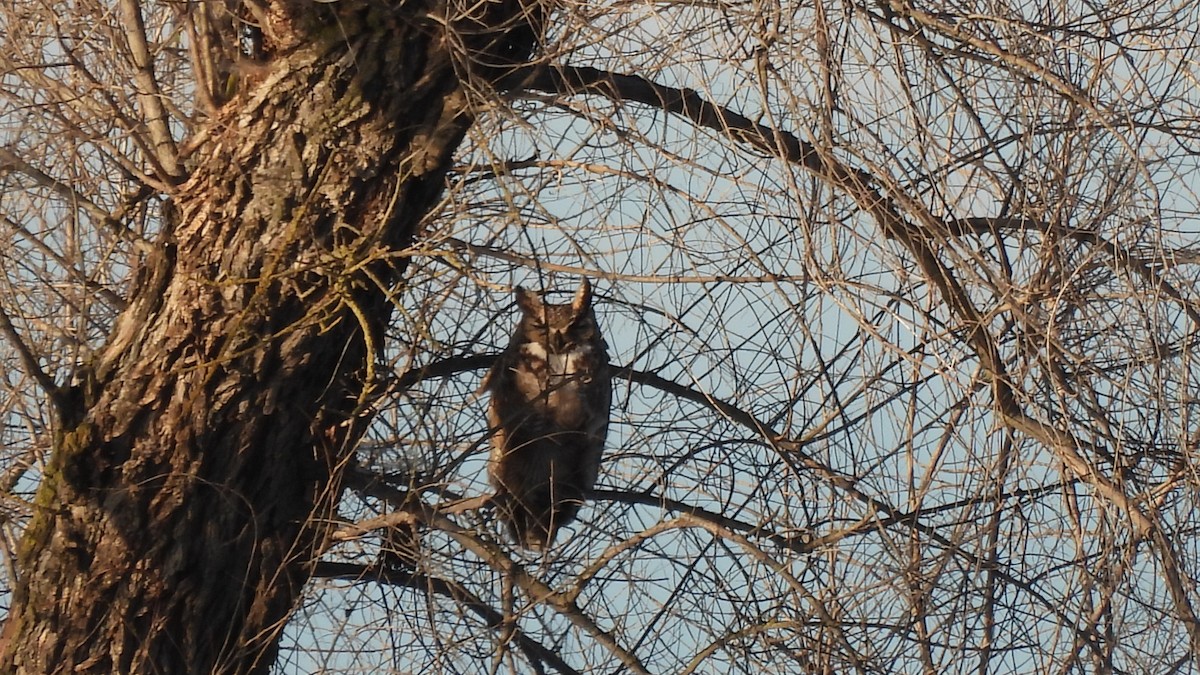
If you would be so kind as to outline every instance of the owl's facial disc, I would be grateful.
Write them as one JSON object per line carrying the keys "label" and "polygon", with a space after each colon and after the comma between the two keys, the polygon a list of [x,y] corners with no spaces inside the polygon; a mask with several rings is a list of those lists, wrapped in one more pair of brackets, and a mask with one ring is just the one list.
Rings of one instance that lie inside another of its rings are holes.
{"label": "owl's facial disc", "polygon": [[551,329],[548,336],[548,340],[551,351],[557,353],[564,353],[570,350],[571,345],[571,341],[567,330],[559,329]]}

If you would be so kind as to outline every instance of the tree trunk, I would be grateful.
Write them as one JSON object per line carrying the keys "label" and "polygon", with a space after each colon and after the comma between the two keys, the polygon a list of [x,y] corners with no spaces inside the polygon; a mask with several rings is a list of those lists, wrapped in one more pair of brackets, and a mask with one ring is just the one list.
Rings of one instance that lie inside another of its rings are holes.
{"label": "tree trunk", "polygon": [[130,301],[84,385],[61,397],[68,405],[21,553],[18,585],[8,623],[0,670],[21,673],[265,673],[274,660],[278,636],[305,583],[341,490],[338,476],[364,426],[372,369],[404,258],[386,255],[407,245],[441,192],[452,154],[473,120],[462,73],[497,77],[499,62],[530,54],[538,28],[517,21],[526,11],[513,0],[478,6],[468,25],[440,2],[280,2],[269,7],[275,25],[265,27],[276,56],[198,138],[193,171],[173,196],[160,243],[139,271]]}

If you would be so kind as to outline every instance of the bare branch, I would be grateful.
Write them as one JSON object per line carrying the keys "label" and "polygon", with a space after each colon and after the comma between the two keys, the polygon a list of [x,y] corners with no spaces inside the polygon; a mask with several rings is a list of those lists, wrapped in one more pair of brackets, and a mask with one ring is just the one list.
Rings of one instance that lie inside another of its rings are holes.
{"label": "bare branch", "polygon": [[146,37],[146,28],[138,0],[120,0],[119,5],[124,23],[126,41],[135,71],[135,76],[138,87],[137,95],[150,136],[153,156],[166,175],[159,177],[165,182],[173,182],[182,175],[178,160],[178,150],[169,128],[169,116],[163,103],[165,98],[154,72],[154,62]]}
{"label": "bare branch", "polygon": [[[314,576],[318,578],[339,579],[356,582],[377,581],[438,595],[451,600],[480,617],[490,629],[498,629],[506,624],[504,615],[474,595],[465,586],[418,572],[399,570],[378,565],[368,566],[346,563],[322,561],[315,566]],[[565,662],[556,652],[527,636],[524,632],[518,630],[513,633],[519,647],[540,672],[540,661],[548,664],[558,672],[570,675],[578,675],[578,671]]]}

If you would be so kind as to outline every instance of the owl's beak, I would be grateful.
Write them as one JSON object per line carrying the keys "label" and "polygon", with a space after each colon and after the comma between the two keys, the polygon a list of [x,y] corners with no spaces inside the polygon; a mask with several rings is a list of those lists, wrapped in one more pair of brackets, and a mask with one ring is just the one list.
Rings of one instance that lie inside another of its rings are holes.
{"label": "owl's beak", "polygon": [[549,336],[549,340],[551,351],[558,353],[562,353],[567,351],[569,345],[565,331],[551,330]]}

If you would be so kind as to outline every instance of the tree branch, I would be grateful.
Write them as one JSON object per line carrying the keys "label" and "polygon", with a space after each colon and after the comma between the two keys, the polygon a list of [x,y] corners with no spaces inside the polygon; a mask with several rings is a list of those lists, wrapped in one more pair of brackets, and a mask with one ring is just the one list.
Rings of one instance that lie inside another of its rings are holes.
{"label": "tree branch", "polygon": [[[318,578],[337,579],[359,582],[366,580],[381,581],[390,585],[409,588],[446,597],[466,608],[484,621],[487,627],[494,630],[503,628],[506,623],[505,616],[461,585],[441,578],[419,572],[396,569],[381,565],[364,565],[340,562],[321,561],[317,563],[313,576]],[[545,662],[559,672],[569,675],[579,675],[579,671],[569,665],[555,652],[529,637],[517,627],[512,633],[519,647],[531,663]]]}
{"label": "tree branch", "polygon": [[[694,89],[663,86],[641,77],[607,72],[595,68],[564,66],[549,68],[529,68],[514,76],[522,79],[515,86],[567,96],[583,94],[600,95],[612,100],[638,102],[685,117],[700,126],[714,129],[736,142],[799,165],[843,191],[873,217],[885,237],[898,241],[908,250],[926,278],[935,286],[949,309],[963,323],[965,342],[975,353],[991,382],[996,414],[1003,425],[1016,430],[1055,450],[1070,470],[1087,482],[1094,490],[1125,513],[1138,536],[1152,539],[1164,565],[1164,576],[1181,621],[1187,626],[1193,650],[1200,652],[1200,624],[1183,584],[1174,547],[1158,531],[1158,525],[1111,479],[1100,472],[1078,452],[1088,445],[1068,432],[1034,418],[1023,410],[999,349],[987,328],[987,321],[949,268],[942,264],[935,243],[951,240],[956,231],[944,220],[932,214],[922,203],[896,188],[885,194],[880,187],[890,183],[865,171],[849,168],[834,158],[831,151],[802,141],[792,133],[761,125],[733,111],[703,99]],[[909,223],[898,209],[897,204],[916,217],[916,223]]]}
{"label": "tree branch", "polygon": [[154,72],[154,62],[146,37],[146,29],[140,6],[136,0],[119,0],[125,36],[138,87],[137,97],[150,138],[147,144],[154,162],[166,174],[158,177],[165,182],[174,182],[180,178],[180,169],[178,161],[178,150],[169,128],[169,116],[163,103],[165,99]]}
{"label": "tree branch", "polygon": [[[548,605],[619,659],[629,672],[649,674],[637,655],[623,647],[612,633],[601,628],[576,602],[574,597],[554,590],[542,581],[525,571],[523,567],[507,556],[500,546],[482,540],[447,517],[440,508],[407,498],[407,492],[377,483],[371,485],[373,495],[382,498],[404,514],[390,514],[371,521],[386,522],[393,517],[396,523],[407,522],[414,518],[447,534],[490,566],[505,573],[524,591],[531,601]],[[353,485],[362,483],[370,477],[351,470],[346,479]],[[349,533],[358,526],[344,530]]]}
{"label": "tree branch", "polygon": [[55,383],[53,378],[42,369],[36,356],[22,338],[6,312],[0,306],[0,334],[6,338],[16,351],[19,358],[28,375],[33,378],[51,399],[61,416],[64,412],[63,408],[65,401],[64,390]]}

